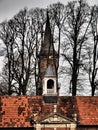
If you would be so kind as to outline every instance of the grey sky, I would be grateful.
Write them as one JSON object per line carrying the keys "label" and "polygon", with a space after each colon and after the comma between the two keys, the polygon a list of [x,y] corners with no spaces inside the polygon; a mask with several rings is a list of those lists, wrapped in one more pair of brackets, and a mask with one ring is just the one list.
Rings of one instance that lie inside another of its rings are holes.
{"label": "grey sky", "polygon": [[[42,8],[44,7],[45,8],[50,4],[58,2],[58,1],[64,4],[67,4],[68,0],[0,0],[0,22],[1,22],[6,19],[10,18],[14,15],[19,12],[19,10],[25,7],[28,7],[28,9],[35,7],[41,7],[39,8],[43,7]],[[88,0],[88,3],[91,5],[96,4],[97,6],[98,2],[97,0]],[[72,1],[74,0],[69,0]]]}

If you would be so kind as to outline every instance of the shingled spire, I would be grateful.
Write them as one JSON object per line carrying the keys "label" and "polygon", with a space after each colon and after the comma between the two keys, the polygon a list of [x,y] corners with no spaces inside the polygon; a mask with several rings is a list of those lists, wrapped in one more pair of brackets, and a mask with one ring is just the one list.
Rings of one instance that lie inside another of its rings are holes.
{"label": "shingled spire", "polygon": [[52,71],[56,74],[57,74],[56,70],[57,71],[56,67],[57,67],[58,56],[54,48],[53,40],[53,36],[51,30],[50,22],[49,19],[49,15],[47,11],[47,17],[45,31],[44,35],[44,39],[41,45],[41,49],[39,55],[39,72],[38,77],[39,75],[38,82],[39,84],[37,90],[37,95],[42,95],[43,85],[43,79],[45,75],[47,69],[49,65],[51,65]]}
{"label": "shingled spire", "polygon": [[49,18],[48,11],[47,13],[47,18],[45,32],[44,37],[44,41],[42,43],[40,54],[41,55],[54,55],[52,54],[56,51],[54,51],[53,40],[53,36],[51,32],[51,30]]}

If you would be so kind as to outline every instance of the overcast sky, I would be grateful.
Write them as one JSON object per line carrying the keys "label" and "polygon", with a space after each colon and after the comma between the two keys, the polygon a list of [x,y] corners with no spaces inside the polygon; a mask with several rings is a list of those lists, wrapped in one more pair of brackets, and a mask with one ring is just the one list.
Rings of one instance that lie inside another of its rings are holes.
{"label": "overcast sky", "polygon": [[[45,8],[50,4],[58,2],[60,2],[66,5],[68,1],[68,0],[0,0],[0,22],[1,22],[6,19],[13,17],[15,14],[19,12],[19,10],[25,8],[23,7],[28,7],[28,9],[35,7]],[[88,3],[91,5],[97,4],[96,5],[98,4],[98,0],[88,0]],[[69,0],[71,1],[72,1],[74,0]]]}

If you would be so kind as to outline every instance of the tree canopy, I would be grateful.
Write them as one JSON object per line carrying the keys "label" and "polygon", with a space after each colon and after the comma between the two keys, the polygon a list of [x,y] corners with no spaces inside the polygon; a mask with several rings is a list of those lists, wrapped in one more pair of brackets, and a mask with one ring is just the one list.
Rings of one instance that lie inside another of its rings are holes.
{"label": "tree canopy", "polygon": [[[91,6],[84,0],[80,0],[78,1],[74,1],[68,2],[66,6],[59,2],[48,6],[47,9],[33,8],[29,10],[25,8],[21,10],[11,19],[7,21],[3,21],[0,25],[0,39],[3,44],[3,51],[1,48],[1,55],[5,54],[4,55],[5,59],[4,60],[4,65],[0,81],[0,95],[32,95],[36,94],[36,90],[38,83],[39,70],[38,65],[38,56],[40,49],[41,45],[42,41],[43,43],[46,20],[46,13],[48,10],[50,20],[50,24],[54,42],[54,46],[59,56],[58,63],[58,82],[61,82],[61,96],[63,90],[65,95],[71,94],[72,96],[81,95],[93,95],[91,96],[97,95],[98,83],[97,76],[98,78],[98,65],[97,61],[98,55],[97,47],[98,37],[98,5]],[[63,79],[63,84],[62,82]]]}

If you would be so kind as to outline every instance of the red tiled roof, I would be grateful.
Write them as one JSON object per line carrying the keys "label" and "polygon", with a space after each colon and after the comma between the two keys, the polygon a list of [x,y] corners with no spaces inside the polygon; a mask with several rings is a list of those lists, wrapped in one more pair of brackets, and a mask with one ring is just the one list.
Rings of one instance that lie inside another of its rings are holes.
{"label": "red tiled roof", "polygon": [[98,97],[76,97],[77,108],[78,110],[78,115],[79,121],[81,125],[98,125]]}
{"label": "red tiled roof", "polygon": [[[34,115],[34,112],[37,116],[36,115],[35,120],[39,120],[42,118],[43,118],[48,115],[53,113],[53,105],[51,102],[50,104],[44,103],[43,97],[41,96],[23,96],[13,97],[7,96],[9,97],[0,97],[0,127],[32,127],[32,125],[30,123],[31,119],[34,119],[33,113]],[[73,119],[73,114],[76,113],[77,113],[77,120],[79,125],[98,125],[98,97],[84,97],[80,96],[82,97],[58,97],[57,108],[57,113],[61,114],[62,115],[71,119]]]}
{"label": "red tiled roof", "polygon": [[37,117],[36,115],[36,120],[38,120],[42,117],[50,113],[52,113],[52,111],[53,105],[48,105],[48,104],[46,105],[41,102],[43,102],[43,98],[42,97],[28,96],[11,97],[7,96],[9,97],[1,97],[0,100],[0,127],[32,127],[32,124],[31,126],[30,121],[33,117],[33,113],[37,113],[38,115]]}

